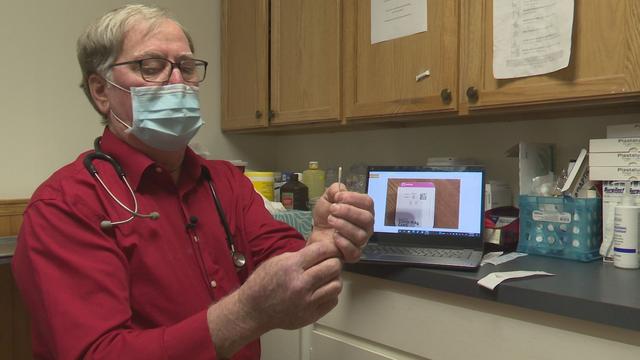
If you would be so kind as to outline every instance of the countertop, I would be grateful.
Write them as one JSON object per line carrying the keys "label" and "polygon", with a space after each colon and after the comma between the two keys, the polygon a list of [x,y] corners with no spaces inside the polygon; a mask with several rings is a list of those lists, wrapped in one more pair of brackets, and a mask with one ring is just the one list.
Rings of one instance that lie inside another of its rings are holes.
{"label": "countertop", "polygon": [[[352,272],[448,292],[489,300],[610,325],[633,330],[640,331],[640,270],[628,270],[615,268],[612,263],[605,263],[598,261],[587,263],[532,255],[528,255],[497,266],[490,264],[483,265],[477,272],[435,269],[359,263],[346,265],[346,270]],[[516,270],[539,270],[549,272],[556,275],[507,280],[496,287],[493,291],[477,285],[477,281],[489,273]]]}
{"label": "countertop", "polygon": [[16,236],[9,236],[7,237],[0,237],[0,264],[10,263],[15,250],[16,242]]}

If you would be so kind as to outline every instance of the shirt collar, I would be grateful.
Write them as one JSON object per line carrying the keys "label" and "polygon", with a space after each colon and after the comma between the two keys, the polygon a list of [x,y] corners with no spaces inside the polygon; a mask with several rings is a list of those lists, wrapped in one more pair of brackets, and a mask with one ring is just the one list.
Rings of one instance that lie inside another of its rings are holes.
{"label": "shirt collar", "polygon": [[[157,164],[145,154],[134,148],[117,137],[106,126],[100,143],[103,152],[112,157],[121,165],[132,187],[137,190],[146,169]],[[180,184],[192,185],[201,177],[203,167],[206,167],[204,159],[197,155],[187,146],[183,160]]]}

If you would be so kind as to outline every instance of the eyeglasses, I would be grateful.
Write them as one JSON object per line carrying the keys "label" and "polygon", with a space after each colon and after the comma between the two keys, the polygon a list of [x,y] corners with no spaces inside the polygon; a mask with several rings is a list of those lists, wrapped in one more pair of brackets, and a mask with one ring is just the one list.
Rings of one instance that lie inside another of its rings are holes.
{"label": "eyeglasses", "polygon": [[145,81],[159,83],[163,83],[169,81],[174,68],[179,68],[184,81],[192,83],[201,83],[205,78],[206,74],[207,62],[203,60],[191,59],[187,59],[181,60],[176,63],[164,58],[147,58],[145,59],[129,61],[113,64],[109,67],[134,64],[138,66],[139,73]]}

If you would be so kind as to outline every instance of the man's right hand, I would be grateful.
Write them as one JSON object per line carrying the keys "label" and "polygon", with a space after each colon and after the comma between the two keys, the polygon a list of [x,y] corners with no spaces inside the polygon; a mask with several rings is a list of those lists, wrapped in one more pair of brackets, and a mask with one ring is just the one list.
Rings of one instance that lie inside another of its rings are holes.
{"label": "man's right hand", "polygon": [[307,325],[317,320],[337,305],[338,297],[342,287],[340,276],[342,265],[341,261],[337,258],[338,250],[332,243],[316,243],[308,246],[295,253],[286,253],[270,259],[262,264],[239,290],[240,302],[253,319],[268,330],[275,328],[294,329]]}
{"label": "man's right hand", "polygon": [[314,322],[334,308],[338,302],[338,296],[342,288],[341,278],[342,262],[338,259],[339,251],[331,242],[318,242],[309,245],[297,252],[278,255],[266,261],[258,267],[241,288],[208,309],[209,326],[217,351],[223,355],[230,355],[242,346],[266,332],[274,328],[296,329]]}

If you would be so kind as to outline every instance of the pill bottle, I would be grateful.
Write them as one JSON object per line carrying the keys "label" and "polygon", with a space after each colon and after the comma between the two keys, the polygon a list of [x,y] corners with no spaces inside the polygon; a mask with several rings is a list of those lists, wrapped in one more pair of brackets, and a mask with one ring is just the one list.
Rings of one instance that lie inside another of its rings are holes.
{"label": "pill bottle", "polygon": [[308,210],[308,187],[304,184],[298,181],[298,175],[294,173],[290,178],[280,189],[280,199],[284,207],[289,210]]}
{"label": "pill bottle", "polygon": [[613,235],[614,257],[614,266],[619,268],[630,269],[636,269],[640,268],[640,258],[638,253],[639,239],[640,233],[638,229],[640,222],[640,206],[637,206],[630,192],[630,182],[626,183],[621,203],[615,207],[614,214],[614,231]]}

